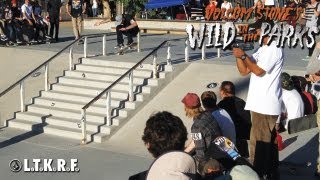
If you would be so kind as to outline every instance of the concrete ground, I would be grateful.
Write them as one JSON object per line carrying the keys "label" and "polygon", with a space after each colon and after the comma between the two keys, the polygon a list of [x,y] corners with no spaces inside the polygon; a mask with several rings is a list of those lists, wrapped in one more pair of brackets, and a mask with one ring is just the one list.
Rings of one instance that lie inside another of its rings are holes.
{"label": "concrete ground", "polygon": [[[150,114],[157,111],[168,110],[182,118],[188,130],[192,124],[191,120],[186,118],[184,114],[181,99],[187,92],[195,92],[199,94],[207,89],[206,85],[211,82],[219,83],[224,80],[230,80],[236,83],[239,96],[245,99],[248,85],[249,77],[241,77],[237,71],[234,60],[230,51],[224,51],[221,58],[216,58],[216,49],[207,49],[207,61],[200,60],[201,50],[190,51],[190,65],[181,73],[155,97],[108,141],[101,144],[92,143],[84,146],[80,145],[78,141],[51,136],[44,134],[37,134],[4,127],[0,128],[0,169],[1,179],[15,180],[42,179],[105,179],[116,180],[126,179],[133,174],[148,168],[153,159],[147,151],[141,139],[145,122]],[[0,76],[0,92],[8,87],[64,47],[73,40],[72,30],[68,24],[63,24],[61,31],[61,43],[30,46],[21,46],[13,48],[0,48],[1,59]],[[287,147],[280,154],[281,165],[280,170],[282,179],[314,179],[313,174],[315,167],[318,150],[318,129],[313,129],[292,135],[282,134]],[[76,173],[29,173],[23,172],[15,173],[10,171],[9,162],[13,159],[22,160],[26,158],[30,160],[34,158],[63,158],[67,160],[78,157],[80,172]],[[116,61],[129,61],[136,62],[164,40],[176,38],[184,38],[183,36],[142,34],[141,53],[133,52],[120,56],[116,56],[113,47],[116,43],[115,36],[107,37],[107,48],[108,56],[104,57],[99,56],[94,58]],[[299,46],[295,49],[285,49],[286,58],[285,65],[285,70],[292,74],[303,75],[307,62],[301,60],[307,54],[307,50],[301,50]],[[19,94],[17,86],[11,92],[0,98],[0,120],[1,124],[12,116],[14,112],[19,110]],[[68,68],[68,56],[67,51],[50,64],[50,83],[55,82],[55,76],[62,75],[63,70]],[[43,68],[38,76],[27,79],[26,92],[27,103],[30,103],[29,99],[37,95],[39,90],[43,89]],[[172,41],[172,63],[177,67],[184,63],[184,47],[183,40]],[[101,54],[101,38],[89,39],[89,56],[95,56]],[[166,62],[166,48],[162,48],[158,54],[158,61]],[[75,57],[74,63],[76,63],[83,46],[75,46]],[[99,33],[99,31],[86,30],[83,34]],[[151,63],[152,59],[148,58],[146,63]],[[217,88],[212,90],[217,92]]]}

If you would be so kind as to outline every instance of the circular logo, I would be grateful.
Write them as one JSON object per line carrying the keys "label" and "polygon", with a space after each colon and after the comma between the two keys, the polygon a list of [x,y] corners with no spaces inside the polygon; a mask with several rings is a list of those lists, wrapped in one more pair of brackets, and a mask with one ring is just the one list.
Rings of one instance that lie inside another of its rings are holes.
{"label": "circular logo", "polygon": [[21,171],[22,167],[22,165],[21,161],[20,161],[17,159],[13,159],[9,164],[9,166],[12,172],[17,172]]}

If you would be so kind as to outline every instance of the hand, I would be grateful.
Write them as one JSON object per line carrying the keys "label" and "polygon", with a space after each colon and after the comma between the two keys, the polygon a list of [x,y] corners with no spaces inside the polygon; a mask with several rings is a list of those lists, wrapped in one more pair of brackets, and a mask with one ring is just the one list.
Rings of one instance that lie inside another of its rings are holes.
{"label": "hand", "polygon": [[62,21],[62,16],[59,16],[59,20]]}
{"label": "hand", "polygon": [[241,56],[245,55],[245,53],[242,49],[238,48],[233,48],[233,55],[237,58],[241,58]]}
{"label": "hand", "polygon": [[126,31],[128,29],[124,28],[121,28],[118,30],[122,31]]}
{"label": "hand", "polygon": [[31,27],[33,24],[31,20],[28,20],[28,23]]}

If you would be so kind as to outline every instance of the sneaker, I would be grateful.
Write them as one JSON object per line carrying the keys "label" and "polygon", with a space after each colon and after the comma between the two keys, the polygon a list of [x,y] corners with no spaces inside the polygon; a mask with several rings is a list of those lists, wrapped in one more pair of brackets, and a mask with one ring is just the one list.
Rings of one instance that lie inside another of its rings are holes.
{"label": "sneaker", "polygon": [[31,40],[30,43],[36,43],[39,42],[35,40]]}
{"label": "sneaker", "polygon": [[51,40],[52,38],[50,36],[46,35],[46,37],[45,35],[46,39]]}
{"label": "sneaker", "polygon": [[23,42],[20,40],[16,40],[17,45],[18,44],[22,44]]}
{"label": "sneaker", "polygon": [[304,61],[309,61],[311,57],[312,56],[306,56],[306,58],[301,59]]}
{"label": "sneaker", "polygon": [[1,39],[1,41],[8,41],[8,38],[6,37],[7,36],[2,34],[0,37]]}
{"label": "sneaker", "polygon": [[119,44],[113,48],[117,49],[121,49],[125,46],[122,44]]}
{"label": "sneaker", "polygon": [[130,47],[135,43],[133,42],[129,43],[129,41],[126,46]]}

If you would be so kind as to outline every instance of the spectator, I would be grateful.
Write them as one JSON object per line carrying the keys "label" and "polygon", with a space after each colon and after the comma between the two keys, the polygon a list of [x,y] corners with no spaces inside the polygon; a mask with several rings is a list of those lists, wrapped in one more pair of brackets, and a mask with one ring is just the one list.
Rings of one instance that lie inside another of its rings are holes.
{"label": "spectator", "polygon": [[142,179],[168,179],[172,180],[179,179],[188,180],[195,179],[196,169],[196,165],[194,159],[189,155],[183,152],[184,146],[187,139],[187,131],[182,121],[179,117],[175,116],[169,112],[163,111],[164,112],[159,112],[153,115],[147,120],[142,139],[146,146],[148,150],[152,155],[153,157],[157,158],[152,164],[148,172],[146,171],[130,177],[129,180]]}
{"label": "spectator", "polygon": [[34,15],[33,12],[33,8],[31,4],[30,5],[30,0],[25,0],[25,3],[22,5],[21,10],[22,14],[23,22],[25,26],[29,26],[30,29],[31,27],[36,28],[35,36],[34,37],[31,41],[33,43],[37,42],[39,34],[39,29],[35,24],[34,20],[33,19]]}
{"label": "spectator", "polygon": [[309,87],[311,87],[311,83],[306,81],[305,77],[299,76],[291,76],[291,78],[293,82],[295,88],[301,96],[302,99],[304,103],[305,110],[304,115],[314,114],[316,113],[318,108],[317,105],[317,100],[315,96],[309,92]]}
{"label": "spectator", "polygon": [[210,91],[206,91],[202,93],[201,98],[202,103],[205,110],[212,113],[212,115],[214,118],[218,123],[221,130],[221,132],[223,136],[228,138],[229,139],[235,144],[236,144],[236,136],[235,127],[233,122],[230,116],[225,110],[220,108],[216,105],[217,99],[216,95],[214,92]]}
{"label": "spectator", "polygon": [[123,35],[126,35],[128,39],[127,44],[127,46],[131,46],[134,43],[133,38],[133,37],[137,35],[139,31],[140,31],[137,23],[134,18],[132,13],[129,11],[125,13],[125,14],[121,16],[121,15],[116,17],[117,24],[116,28],[117,38],[117,46],[114,48],[123,48],[124,46],[124,42]]}
{"label": "spectator", "polygon": [[[0,40],[3,41],[7,41],[9,40],[7,36],[6,35],[6,19],[2,19],[1,17],[0,22]],[[9,11],[9,7],[5,8],[3,15],[4,14],[6,14],[6,11]]]}
{"label": "spectator", "polygon": [[236,96],[235,95],[235,87],[233,83],[229,81],[224,81],[221,83],[220,90],[220,95],[222,99],[218,104],[218,108],[219,107],[226,110],[231,117],[235,126],[236,134],[236,146],[241,156],[245,157],[249,157],[248,145],[247,140],[251,139],[250,138],[251,121],[250,112],[244,109],[245,107],[246,102],[240,98]]}
{"label": "spectator", "polygon": [[12,5],[10,10],[11,12],[11,16],[12,17],[8,16],[8,20],[10,17],[10,20],[8,24],[9,34],[10,39],[18,44],[22,44],[23,36],[22,38],[21,21],[21,12],[17,6],[16,1],[17,0],[12,0]]}
{"label": "spectator", "polygon": [[213,19],[214,12],[216,8],[217,4],[216,0],[210,0],[209,4],[206,6],[205,11],[205,20],[210,21],[214,20]]}
{"label": "spectator", "polygon": [[[310,76],[306,79],[309,81],[313,82],[312,88],[311,89],[314,94],[315,95],[316,95],[318,102],[318,107],[319,109],[320,90],[320,60],[319,62],[320,56],[319,58],[320,50],[320,42],[317,42],[315,50],[311,58],[307,67],[307,72],[309,75]],[[317,169],[315,173],[315,175],[319,177],[320,175],[320,135],[318,139],[319,141],[318,154],[317,165]],[[318,127],[320,130],[320,112],[318,108],[317,115],[317,121]]]}
{"label": "spectator", "polygon": [[278,121],[277,123],[281,123],[284,128],[287,129],[288,123],[290,120],[302,117],[304,116],[304,103],[300,95],[297,90],[294,89],[293,81],[291,79],[290,75],[287,73],[283,72],[281,75],[282,95],[282,111],[281,120],[280,122]]}
{"label": "spectator", "polygon": [[43,40],[46,39],[50,39],[52,38],[48,36],[48,24],[47,24],[48,22],[43,18],[41,14],[42,14],[42,7],[40,6],[38,1],[36,1],[34,2],[33,11],[33,16],[34,14],[33,18],[35,22],[36,27],[40,30],[42,30],[43,34]]}
{"label": "spectator", "polygon": [[232,8],[232,4],[229,2],[227,1],[229,0],[224,0],[224,1],[221,5],[221,9],[225,9],[226,13],[225,11],[225,14],[227,17],[231,14],[227,14],[227,11]]}
{"label": "spectator", "polygon": [[49,35],[53,40],[53,35],[55,30],[55,36],[54,38],[57,43],[59,40],[59,23],[61,18],[60,13],[61,15],[61,9],[62,5],[61,0],[49,0],[47,4],[47,10],[49,15],[50,23],[50,31]]}
{"label": "spectator", "polygon": [[[320,8],[319,3],[315,0],[311,0],[309,5],[309,3],[308,3],[304,13],[303,14],[304,19],[305,17],[306,23],[306,28],[314,29],[317,28],[318,24],[317,24],[320,13]],[[312,55],[315,48],[315,45],[314,45],[310,48],[308,48],[308,54],[305,60],[309,60]],[[311,39],[308,35],[307,38],[308,42],[312,41],[311,40]]]}
{"label": "spectator", "polygon": [[[250,58],[241,48],[233,48],[233,53],[236,58],[237,66],[240,74],[244,76],[251,73],[250,81],[246,104],[245,109],[251,111],[251,120],[252,124],[250,136],[250,160],[258,174],[268,179],[279,179],[277,169],[279,164],[275,125],[278,118],[281,113],[281,86],[280,77],[283,66],[283,49],[278,47],[274,41],[269,45],[267,45],[270,37],[266,36],[262,38],[263,44]],[[259,27],[256,33],[260,34],[261,31]]]}
{"label": "spectator", "polygon": [[185,150],[185,152],[189,153],[195,150],[195,160],[201,164],[205,161],[205,155],[209,146],[215,138],[221,135],[221,131],[217,122],[209,111],[204,111],[201,107],[200,99],[195,93],[189,93],[181,100],[185,107],[186,116],[193,119],[193,124],[191,128],[191,132],[192,140]]}
{"label": "spectator", "polygon": [[263,3],[265,8],[269,7],[269,8],[277,6],[276,5],[275,0],[263,0]]}
{"label": "spectator", "polygon": [[[85,13],[86,7],[86,3],[82,0],[69,0],[68,4],[67,5],[67,13],[71,16],[73,29],[75,37],[76,40],[80,38],[80,36],[82,29],[83,14]],[[81,40],[78,42],[82,43],[83,41]]]}
{"label": "spectator", "polygon": [[93,1],[92,5],[92,9],[93,17],[96,17],[97,15],[98,4],[97,0],[93,0],[92,3]]}

